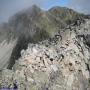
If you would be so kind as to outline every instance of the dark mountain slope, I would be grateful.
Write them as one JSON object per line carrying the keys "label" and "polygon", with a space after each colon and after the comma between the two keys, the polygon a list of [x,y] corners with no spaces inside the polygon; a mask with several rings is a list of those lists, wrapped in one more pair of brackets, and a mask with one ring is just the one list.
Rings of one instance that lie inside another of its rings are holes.
{"label": "dark mountain slope", "polygon": [[51,14],[52,15],[56,18],[57,21],[61,21],[66,24],[70,24],[71,23],[77,19],[83,19],[84,15],[77,12],[71,9],[65,7],[61,8],[63,7],[57,7],[59,6],[55,7],[54,7],[49,10],[49,11]]}
{"label": "dark mountain slope", "polygon": [[67,25],[71,23],[77,19],[83,19],[84,17],[84,15],[82,14],[80,14],[76,12],[71,9],[59,7],[54,7],[47,11],[44,11],[42,10],[38,7],[34,5],[35,6],[33,6],[29,9],[28,9],[25,11],[18,13],[14,16],[12,18],[9,23],[10,23],[10,27],[11,25],[15,31],[16,29],[16,31],[26,33],[27,36],[27,34],[32,35],[36,32],[37,28],[39,29],[37,30],[45,30],[51,34],[54,32],[56,32],[58,29],[63,28]]}

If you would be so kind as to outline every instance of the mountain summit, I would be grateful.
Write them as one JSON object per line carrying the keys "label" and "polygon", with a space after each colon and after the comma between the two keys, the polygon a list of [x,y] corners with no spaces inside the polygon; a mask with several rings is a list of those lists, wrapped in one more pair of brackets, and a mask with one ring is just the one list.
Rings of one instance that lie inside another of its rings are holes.
{"label": "mountain summit", "polygon": [[41,10],[38,6],[34,5],[32,7],[19,13],[18,13],[10,19],[10,26],[14,26],[12,27],[16,30],[15,31],[19,30],[18,31],[22,32],[26,33],[25,32],[32,35],[31,32],[31,30],[33,34],[37,29],[39,30],[43,30],[47,31],[50,35],[52,35],[60,29],[63,28],[73,22],[78,19],[82,19],[81,20],[86,16],[82,14],[76,12],[71,9],[70,9],[63,7],[54,7],[47,11],[45,11]]}

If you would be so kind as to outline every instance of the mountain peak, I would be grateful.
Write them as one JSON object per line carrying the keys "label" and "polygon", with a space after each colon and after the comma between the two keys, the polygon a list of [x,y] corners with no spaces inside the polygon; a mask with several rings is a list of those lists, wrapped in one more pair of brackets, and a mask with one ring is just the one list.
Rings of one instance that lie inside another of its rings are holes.
{"label": "mountain peak", "polygon": [[35,4],[30,7],[34,8],[38,8],[41,9]]}
{"label": "mountain peak", "polygon": [[41,10],[38,6],[34,4],[35,5],[32,5],[30,9],[32,10],[30,11],[41,11]]}

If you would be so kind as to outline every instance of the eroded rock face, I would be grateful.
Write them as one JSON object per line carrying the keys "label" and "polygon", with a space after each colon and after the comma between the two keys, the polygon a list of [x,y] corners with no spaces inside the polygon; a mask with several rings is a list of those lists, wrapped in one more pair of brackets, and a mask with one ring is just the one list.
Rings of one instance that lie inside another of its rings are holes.
{"label": "eroded rock face", "polygon": [[38,44],[29,44],[27,49],[21,51],[21,57],[16,62],[12,69],[12,70],[5,69],[2,71],[1,84],[1,88],[12,88],[20,90],[90,90],[90,53],[89,46],[85,43],[87,38],[83,37],[87,34],[84,35],[83,33],[87,31],[84,28],[84,27],[88,29],[87,32],[89,32],[89,20],[86,20],[86,22],[84,25],[83,23],[79,26],[69,26],[71,27],[64,29],[66,30],[59,30],[61,31],[57,34],[55,36],[53,39],[48,40],[41,42]]}

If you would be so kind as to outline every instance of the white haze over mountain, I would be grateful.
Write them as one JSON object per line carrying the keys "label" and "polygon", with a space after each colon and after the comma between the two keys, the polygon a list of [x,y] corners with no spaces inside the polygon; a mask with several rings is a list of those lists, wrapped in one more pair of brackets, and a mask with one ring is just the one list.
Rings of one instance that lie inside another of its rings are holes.
{"label": "white haze over mountain", "polygon": [[40,6],[42,4],[40,3],[44,3],[42,2],[46,0],[0,0],[0,22],[7,21],[9,17],[16,13],[17,12],[26,8],[30,7],[31,5],[36,4]]}
{"label": "white haze over mountain", "polygon": [[69,7],[76,10],[86,14],[90,14],[90,0],[70,0],[68,3],[68,7]]}
{"label": "white haze over mountain", "polygon": [[8,21],[9,17],[11,17],[13,15],[17,12],[27,8],[33,5],[34,4],[35,4],[42,8],[47,9],[55,5],[57,6],[58,5],[63,6],[61,2],[64,2],[66,4],[64,6],[71,8],[84,13],[89,13],[90,15],[90,0],[0,0],[0,23],[3,22]]}

